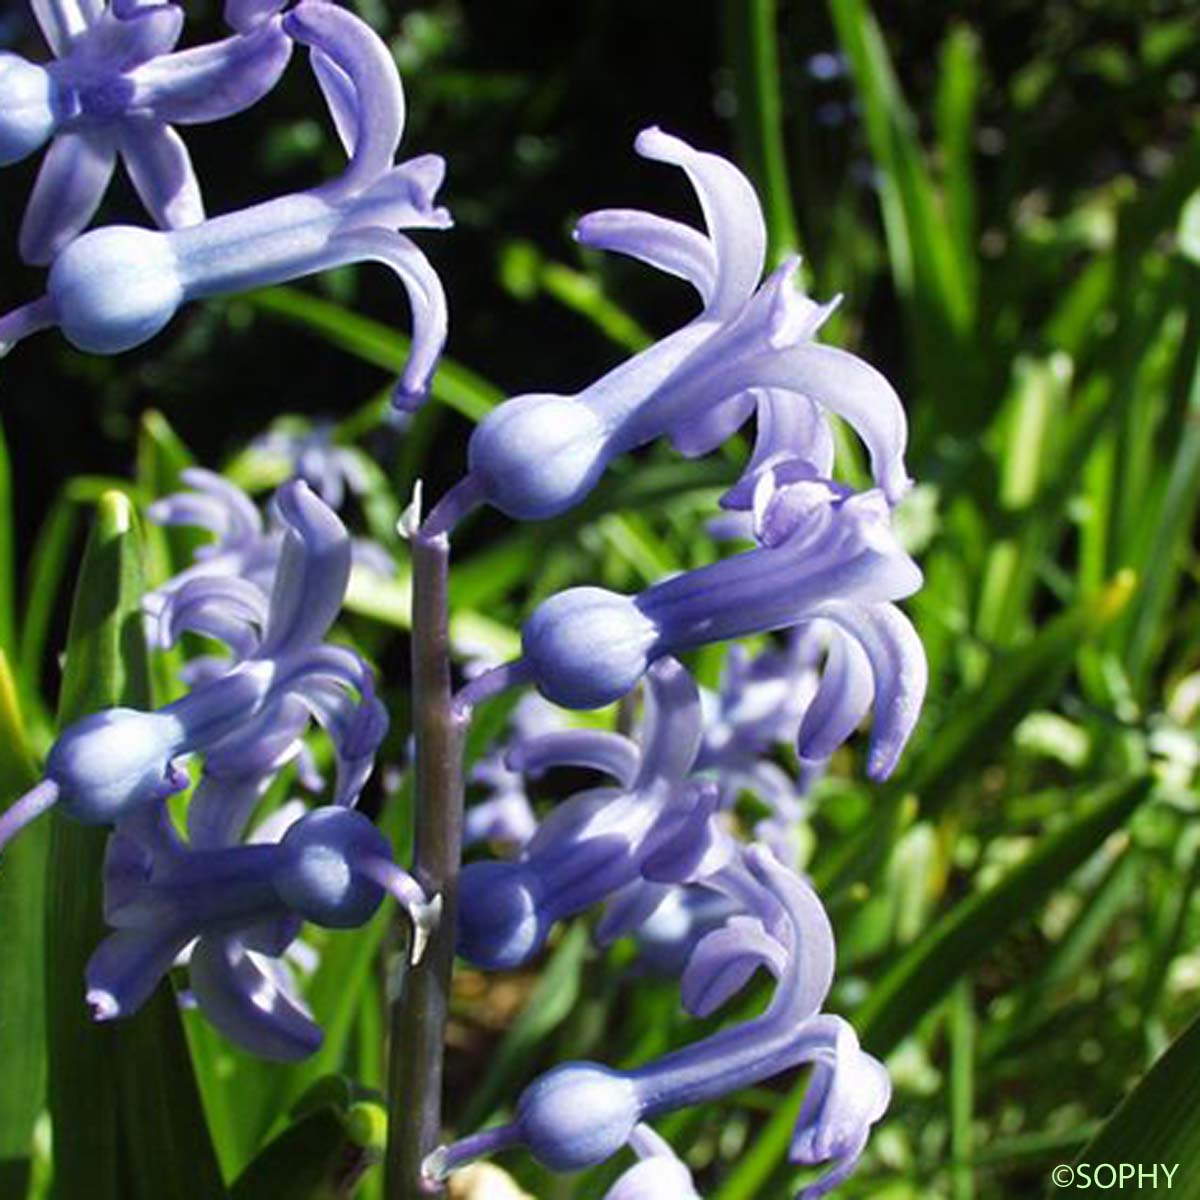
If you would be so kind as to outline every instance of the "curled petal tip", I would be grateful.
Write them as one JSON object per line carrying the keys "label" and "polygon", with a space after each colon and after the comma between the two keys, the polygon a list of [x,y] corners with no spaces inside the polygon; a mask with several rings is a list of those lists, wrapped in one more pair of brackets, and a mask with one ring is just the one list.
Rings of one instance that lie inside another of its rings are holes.
{"label": "curled petal tip", "polygon": [[109,992],[103,989],[95,988],[87,990],[86,1001],[92,1020],[98,1022],[108,1022],[120,1016],[120,1006],[116,998]]}

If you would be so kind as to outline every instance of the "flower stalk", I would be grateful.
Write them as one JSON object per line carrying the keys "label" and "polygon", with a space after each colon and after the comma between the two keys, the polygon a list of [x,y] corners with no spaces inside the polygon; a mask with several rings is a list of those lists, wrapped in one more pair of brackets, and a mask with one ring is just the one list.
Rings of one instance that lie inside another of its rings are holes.
{"label": "flower stalk", "polygon": [[450,674],[448,616],[449,541],[446,534],[418,532],[413,539],[413,593],[412,660],[416,757],[414,874],[429,896],[441,895],[441,919],[420,962],[408,972],[401,994],[392,1002],[389,1077],[389,1127],[386,1157],[385,1194],[388,1200],[412,1200],[439,1194],[442,1188],[425,1176],[421,1166],[440,1140],[444,1037],[455,949],[456,901],[463,823],[462,745],[465,712],[454,705]]}

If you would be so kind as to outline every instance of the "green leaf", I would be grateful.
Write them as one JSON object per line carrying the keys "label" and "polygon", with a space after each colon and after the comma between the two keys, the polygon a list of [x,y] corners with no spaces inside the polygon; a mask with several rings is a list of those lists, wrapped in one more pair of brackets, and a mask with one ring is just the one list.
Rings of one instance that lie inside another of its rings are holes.
{"label": "green leaf", "polygon": [[909,948],[874,987],[854,1018],[864,1045],[880,1057],[887,1055],[945,995],[949,988],[1019,922],[1033,914],[1045,898],[1097,849],[1104,839],[1120,827],[1149,793],[1150,783],[1144,778],[1098,787],[1087,799],[1084,811],[1059,830],[1045,837],[1029,856],[994,885],[963,900]]}
{"label": "green leaf", "polygon": [[777,0],[728,0],[725,6],[726,39],[733,68],[737,100],[735,113],[740,153],[750,166],[750,173],[762,197],[769,244],[769,261],[773,266],[801,248],[795,218],[795,207],[790,187],[784,127],[779,45]]}
{"label": "green leaf", "polygon": [[[297,289],[285,287],[274,287],[249,294],[244,298],[259,309],[285,318],[321,334],[330,342],[373,364],[395,372],[402,370],[406,362],[410,345],[410,340],[387,326]],[[431,395],[473,421],[480,420],[505,397],[501,392],[475,373],[450,359],[442,357],[432,383]]]}
{"label": "green leaf", "polygon": [[16,653],[15,601],[14,592],[15,567],[14,550],[14,524],[15,516],[13,504],[11,462],[2,428],[0,428],[0,650],[12,656]]}
{"label": "green leaf", "polygon": [[343,1200],[351,1194],[354,1180],[376,1156],[376,1123],[367,1110],[379,1112],[378,1105],[358,1104],[344,1113],[332,1106],[326,1106],[306,1114],[269,1143],[238,1177],[231,1188],[231,1200]]}
{"label": "green leaf", "polygon": [[[106,931],[102,914],[102,870],[107,833],[57,816],[52,819],[46,888],[46,945],[48,1096],[54,1127],[55,1197],[61,1200],[159,1200],[165,1196],[204,1200],[225,1195],[198,1096],[172,987],[164,982],[139,1015],[104,1027],[90,1021],[82,997],[85,964]],[[101,497],[76,586],[60,700],[60,720],[63,727],[89,713],[120,704],[145,708],[150,702],[146,645],[139,608],[143,591],[142,551],[133,506],[125,495],[111,491]]]}
{"label": "green leaf", "polygon": [[[1179,1037],[1134,1088],[1079,1155],[1079,1164],[1143,1164],[1147,1172],[1152,1164],[1159,1164],[1159,1186],[1184,1200],[1200,1198],[1200,1124],[1195,1117],[1196,1097],[1200,1089],[1200,1018]],[[1076,1195],[1079,1180],[1071,1187],[1056,1187],[1054,1195]],[[1163,1170],[1176,1167],[1167,1183]]]}
{"label": "green leaf", "polygon": [[78,507],[64,491],[55,500],[43,522],[34,544],[26,579],[26,603],[19,647],[19,673],[27,697],[40,697],[42,672],[48,634],[54,618],[79,520]]}
{"label": "green leaf", "polygon": [[[28,1184],[33,1127],[44,1102],[45,1087],[43,945],[42,932],[45,868],[49,831],[46,821],[37,821],[9,846],[0,865],[0,929],[4,930],[4,968],[0,975],[0,1060],[4,1065],[4,1086],[0,1088],[0,1195],[16,1198],[24,1195]],[[35,783],[38,775],[27,745],[15,684],[5,652],[0,649],[0,799],[6,807]]]}
{"label": "green leaf", "polygon": [[1056,693],[1079,648],[1112,623],[1128,603],[1136,585],[1132,572],[1121,572],[1101,593],[1085,600],[1048,622],[1028,644],[998,658],[977,689],[959,698],[941,724],[926,732],[907,772],[894,788],[918,792],[925,815],[944,807],[952,797],[954,781],[964,777],[967,770],[1001,751],[1021,717]]}

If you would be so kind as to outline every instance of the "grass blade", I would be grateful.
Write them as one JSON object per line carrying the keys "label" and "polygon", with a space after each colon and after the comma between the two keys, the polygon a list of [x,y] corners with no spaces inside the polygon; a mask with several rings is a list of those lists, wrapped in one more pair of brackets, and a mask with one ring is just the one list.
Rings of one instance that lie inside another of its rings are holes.
{"label": "grass blade", "polygon": [[[5,936],[5,966],[0,976],[0,1062],[4,1063],[5,1082],[0,1091],[0,1195],[16,1198],[24,1196],[29,1182],[30,1152],[34,1124],[45,1100],[43,940],[41,934],[44,901],[43,888],[49,829],[45,821],[36,823],[10,846],[0,866],[0,924]],[[14,681],[5,652],[0,649],[0,796],[6,805],[34,784],[38,776],[27,744]]]}
{"label": "grass blade", "polygon": [[1096,850],[1106,837],[1120,827],[1149,793],[1151,783],[1143,778],[1097,788],[1081,815],[1043,840],[1036,850],[992,887],[961,902],[909,948],[874,987],[854,1018],[864,1044],[876,1055],[885,1056],[906,1036],[957,980],[1018,922],[1032,913],[1041,902]]}
{"label": "grass blade", "polygon": [[[1079,1157],[1079,1163],[1144,1164],[1148,1173],[1152,1164],[1158,1164],[1160,1173],[1175,1166],[1166,1187],[1178,1191],[1183,1200],[1193,1200],[1200,1195],[1200,1124],[1195,1117],[1195,1100],[1200,1087],[1200,1020],[1196,1020],[1170,1047],[1110,1117],[1093,1140],[1085,1146]],[[1065,1195],[1083,1184],[1076,1179],[1074,1188],[1056,1188],[1053,1195]]]}

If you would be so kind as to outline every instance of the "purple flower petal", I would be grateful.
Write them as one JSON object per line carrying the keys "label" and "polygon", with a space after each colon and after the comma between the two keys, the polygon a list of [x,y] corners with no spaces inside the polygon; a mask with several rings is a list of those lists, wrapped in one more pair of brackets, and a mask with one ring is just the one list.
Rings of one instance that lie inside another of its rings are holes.
{"label": "purple flower petal", "polygon": [[874,697],[875,685],[871,664],[858,642],[838,632],[832,639],[816,694],[801,723],[797,736],[799,753],[802,759],[815,762],[826,759],[853,734],[867,713]]}
{"label": "purple flower petal", "polygon": [[868,761],[868,773],[877,781],[886,778],[892,771],[919,718],[928,682],[928,664],[920,638],[911,623],[898,608],[889,604],[850,604],[834,603],[813,614],[831,620],[859,643],[870,663],[875,685],[875,712]]}
{"label": "purple flower petal", "polygon": [[25,212],[19,235],[19,249],[23,260],[38,265],[46,265],[84,229],[96,211],[115,169],[116,155],[113,139],[104,130],[65,130],[57,134],[47,150]]}
{"label": "purple flower petal", "polygon": [[385,43],[360,18],[326,0],[305,0],[283,17],[284,30],[298,42],[322,51],[352,82],[357,116],[354,152],[348,167],[336,185],[338,193],[357,193],[391,168],[404,128],[405,110],[403,91],[396,65]]}
{"label": "purple flower petal", "polygon": [[742,989],[759,967],[765,967],[777,978],[783,975],[787,962],[787,952],[766,931],[758,917],[732,916],[719,928],[703,936],[693,950],[681,980],[681,999],[688,1011],[697,1017],[706,1017],[715,1012]]}
{"label": "purple flower petal", "polygon": [[282,655],[290,649],[319,643],[337,617],[344,598],[351,565],[351,541],[341,521],[302,481],[293,481],[279,489],[276,499],[277,509],[288,527],[280,556],[261,655],[268,656]]}
{"label": "purple flower petal", "polygon": [[358,138],[359,112],[353,81],[328,55],[315,48],[310,52],[310,63],[325,100],[337,134],[348,157],[353,157]]}
{"label": "purple flower petal", "polygon": [[276,23],[261,26],[253,32],[151,59],[127,75],[132,88],[131,107],[151,114],[161,122],[187,124],[216,121],[248,109],[272,89],[288,63],[293,46]]}
{"label": "purple flower petal", "polygon": [[506,764],[513,771],[536,778],[555,767],[583,767],[605,772],[625,788],[631,786],[638,773],[641,762],[641,753],[636,743],[622,735],[604,731],[571,729],[557,731],[515,741],[506,757]]}
{"label": "purple flower petal", "polygon": [[758,200],[752,185],[738,169],[720,156],[695,150],[684,141],[653,127],[642,131],[635,141],[636,151],[646,158],[679,166],[686,172],[697,192],[712,243],[717,269],[716,285],[707,308],[716,317],[730,316],[752,296],[762,274],[766,247],[766,233]]}
{"label": "purple flower petal", "polygon": [[34,16],[55,57],[63,57],[68,51],[72,43],[102,12],[102,0],[30,0]]}
{"label": "purple flower petal", "polygon": [[190,980],[197,1003],[208,1020],[230,1040],[262,1057],[285,1062],[302,1060],[316,1051],[324,1040],[321,1030],[310,1018],[297,997],[290,995],[252,959],[250,952],[234,937],[202,937],[193,952],[190,965]]}
{"label": "purple flower petal", "polygon": [[413,411],[424,399],[446,341],[448,326],[448,307],[441,281],[422,251],[406,236],[390,229],[380,228],[352,229],[337,236],[330,244],[330,253],[336,257],[344,254],[351,260],[373,260],[391,268],[405,286],[412,310],[413,326],[411,350],[394,397],[394,404],[406,411]]}
{"label": "purple flower petal", "polygon": [[639,210],[609,209],[585,214],[575,227],[575,238],[582,244],[593,248],[626,254],[692,284],[707,307],[712,300],[717,278],[717,257],[711,240],[687,225]]}
{"label": "purple flower petal", "polygon": [[241,33],[246,33],[270,17],[281,11],[289,0],[225,0],[224,9],[224,19],[226,24]]}
{"label": "purple flower petal", "polygon": [[188,151],[181,137],[169,126],[152,120],[126,121],[120,129],[118,142],[122,159],[141,200],[160,228],[176,228],[197,224],[204,219],[204,208],[199,186]]}

